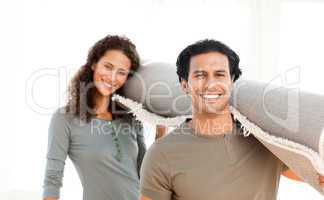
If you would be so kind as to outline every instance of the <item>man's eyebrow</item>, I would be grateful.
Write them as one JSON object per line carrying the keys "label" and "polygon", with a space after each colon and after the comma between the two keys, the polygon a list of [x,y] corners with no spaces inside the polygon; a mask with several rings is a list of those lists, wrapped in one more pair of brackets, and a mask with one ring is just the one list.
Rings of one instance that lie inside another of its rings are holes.
{"label": "man's eyebrow", "polygon": [[221,69],[220,70],[216,70],[216,73],[226,73],[226,71]]}
{"label": "man's eyebrow", "polygon": [[206,73],[206,71],[202,70],[196,70],[192,73],[196,74],[199,73]]}

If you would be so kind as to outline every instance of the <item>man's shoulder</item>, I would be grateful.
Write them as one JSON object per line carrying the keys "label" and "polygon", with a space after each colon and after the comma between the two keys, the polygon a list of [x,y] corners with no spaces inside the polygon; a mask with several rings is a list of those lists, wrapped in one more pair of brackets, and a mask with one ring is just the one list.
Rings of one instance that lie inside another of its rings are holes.
{"label": "man's shoulder", "polygon": [[189,145],[191,140],[192,140],[190,132],[184,130],[182,126],[178,126],[180,127],[177,127],[166,135],[154,141],[154,143],[150,146],[149,150],[151,151],[158,152],[163,152],[167,153],[170,152],[175,153],[175,151],[179,151],[180,150],[182,145]]}
{"label": "man's shoulder", "polygon": [[165,136],[160,138],[156,140],[156,143],[160,145],[168,145],[176,143],[181,143],[187,140],[187,139],[191,138],[192,134],[191,133],[186,126],[183,125],[185,124],[182,124],[177,127],[176,127],[166,135]]}

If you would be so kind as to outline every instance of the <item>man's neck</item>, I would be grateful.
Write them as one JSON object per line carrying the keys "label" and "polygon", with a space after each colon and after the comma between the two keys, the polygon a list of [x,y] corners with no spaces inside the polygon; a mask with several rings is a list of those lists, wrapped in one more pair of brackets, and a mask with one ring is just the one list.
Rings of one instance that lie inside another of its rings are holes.
{"label": "man's neck", "polygon": [[211,113],[195,113],[194,112],[193,117],[191,122],[189,122],[189,126],[194,129],[194,130],[197,134],[208,135],[216,135],[232,133],[234,122],[233,124],[233,119],[231,115],[231,113],[229,109],[225,109],[225,110],[218,113],[219,114]]}

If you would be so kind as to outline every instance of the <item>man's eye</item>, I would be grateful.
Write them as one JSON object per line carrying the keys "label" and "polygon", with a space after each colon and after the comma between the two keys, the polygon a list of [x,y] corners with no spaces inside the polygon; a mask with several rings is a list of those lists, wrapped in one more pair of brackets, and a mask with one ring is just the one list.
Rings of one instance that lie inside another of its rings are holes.
{"label": "man's eye", "polygon": [[202,74],[196,74],[195,77],[198,78],[203,78],[205,76]]}

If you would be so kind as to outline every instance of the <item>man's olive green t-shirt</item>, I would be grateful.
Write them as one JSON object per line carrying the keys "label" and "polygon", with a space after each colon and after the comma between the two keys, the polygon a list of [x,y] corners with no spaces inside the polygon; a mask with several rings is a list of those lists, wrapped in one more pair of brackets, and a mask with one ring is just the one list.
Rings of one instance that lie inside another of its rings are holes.
{"label": "man's olive green t-shirt", "polygon": [[253,136],[244,137],[241,132],[240,128],[236,126],[232,133],[210,136],[196,134],[186,122],[163,138],[157,140],[150,148],[145,156],[141,170],[141,194],[153,200],[258,200],[276,200],[281,172],[287,168],[283,163],[268,150]]}

